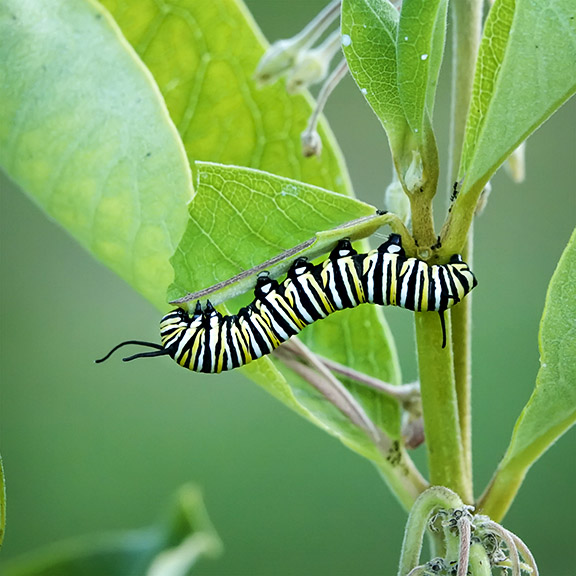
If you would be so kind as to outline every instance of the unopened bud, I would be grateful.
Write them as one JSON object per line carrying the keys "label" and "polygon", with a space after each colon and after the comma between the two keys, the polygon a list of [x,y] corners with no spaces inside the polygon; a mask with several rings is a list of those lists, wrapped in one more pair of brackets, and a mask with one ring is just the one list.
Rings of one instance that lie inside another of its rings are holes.
{"label": "unopened bud", "polygon": [[411,218],[410,202],[408,197],[404,191],[400,182],[395,175],[392,181],[385,190],[384,197],[384,206],[387,211],[393,213],[399,217],[407,227],[409,225]]}
{"label": "unopened bud", "polygon": [[322,142],[320,136],[316,130],[310,131],[306,130],[301,134],[302,153],[304,157],[320,156],[322,149]]}
{"label": "unopened bud", "polygon": [[425,181],[423,170],[422,158],[419,151],[413,149],[412,154],[412,160],[404,176],[404,181],[406,188],[410,192],[416,192],[424,185]]}
{"label": "unopened bud", "polygon": [[271,45],[259,62],[253,78],[259,86],[264,86],[273,83],[288,71],[294,64],[296,56],[301,48],[296,41],[297,37],[296,38],[280,40]]}
{"label": "unopened bud", "polygon": [[307,52],[314,43],[319,39],[329,26],[338,16],[340,9],[340,0],[335,0],[327,6],[300,32],[292,38],[280,40],[271,45],[261,59],[254,74],[254,79],[260,87],[274,82],[295,66],[301,54]]}
{"label": "unopened bud", "polygon": [[337,30],[329,36],[323,44],[315,48],[299,53],[293,66],[288,72],[286,82],[286,89],[288,93],[292,94],[300,91],[324,80],[327,75],[331,61],[340,47],[340,32]]}

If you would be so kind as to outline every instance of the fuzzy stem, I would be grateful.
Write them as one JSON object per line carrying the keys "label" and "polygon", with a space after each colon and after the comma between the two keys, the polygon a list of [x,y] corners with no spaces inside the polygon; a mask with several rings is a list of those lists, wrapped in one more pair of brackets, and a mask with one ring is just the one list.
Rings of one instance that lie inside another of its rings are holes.
{"label": "fuzzy stem", "polygon": [[447,343],[445,348],[441,347],[442,339],[440,321],[437,314],[427,312],[415,313],[415,319],[420,381],[425,433],[428,450],[428,459],[431,484],[446,487],[456,492],[467,503],[472,502],[472,495],[466,478],[462,450],[458,412],[458,406],[455,387],[450,329],[450,317],[446,313]]}
{"label": "fuzzy stem", "polygon": [[424,535],[428,526],[428,522],[433,514],[439,510],[448,510],[462,507],[462,503],[458,495],[446,488],[439,486],[433,486],[421,494],[414,504],[406,525],[399,568],[397,576],[405,576],[412,573],[419,564]]}
{"label": "fuzzy stem", "polygon": [[466,120],[472,94],[476,58],[480,43],[482,24],[482,14],[483,2],[479,0],[459,0],[455,2],[451,2],[453,59],[452,66],[451,125],[448,172],[453,183],[457,180],[460,159],[463,145]]}
{"label": "fuzzy stem", "polygon": [[322,86],[317,98],[316,105],[309,119],[306,129],[302,132],[301,136],[303,151],[303,155],[307,157],[320,154],[321,150],[321,142],[320,137],[317,131],[317,127],[320,117],[328,99],[332,92],[348,72],[348,67],[346,59],[342,59],[337,65]]}
{"label": "fuzzy stem", "polygon": [[491,531],[500,537],[506,545],[508,552],[512,576],[521,576],[520,560],[514,539],[511,533],[500,525],[491,520],[487,519],[482,524],[483,528]]}
{"label": "fuzzy stem", "polygon": [[511,536],[518,551],[523,558],[528,567],[529,566],[532,571],[532,576],[539,576],[539,571],[535,560],[530,549],[526,545],[516,534],[510,533]]}
{"label": "fuzzy stem", "polygon": [[339,15],[340,12],[341,0],[335,0],[328,5],[315,17],[310,21],[302,31],[297,34],[294,38],[298,38],[299,46],[303,48],[307,48],[317,41],[325,31]]}
{"label": "fuzzy stem", "polygon": [[[481,37],[482,15],[482,0],[460,0],[451,3],[453,30],[452,42],[453,47],[452,94],[451,100],[452,108],[452,118],[449,151],[449,174],[452,182],[456,182],[464,138],[466,119],[472,93],[475,64]],[[470,294],[461,304],[453,309],[451,314],[454,363],[454,372],[464,464],[464,469],[469,493],[473,494],[472,473],[471,408],[471,301]],[[464,260],[471,266],[473,256],[473,238],[471,229],[463,255]]]}
{"label": "fuzzy stem", "polygon": [[[473,495],[473,473],[472,469],[471,390],[472,383],[471,368],[471,334],[472,294],[469,294],[461,303],[452,310],[451,314],[455,385],[457,398],[463,459],[466,477],[470,492]],[[473,237],[470,233],[467,245],[462,255],[465,262],[472,267]]]}
{"label": "fuzzy stem", "polygon": [[333,361],[327,358],[318,355],[319,360],[330,370],[355,381],[363,385],[379,391],[395,399],[401,403],[410,403],[420,398],[419,383],[414,383],[397,386],[382,381],[378,379]]}
{"label": "fuzzy stem", "polygon": [[[303,343],[298,338],[293,338],[275,351],[275,355],[290,368],[315,387],[352,422],[366,433],[377,449],[380,457],[374,463],[395,496],[406,510],[410,510],[414,502],[422,492],[428,488],[428,484],[419,471],[403,447],[394,442],[387,434],[375,426],[362,407],[342,383],[333,375],[325,364]],[[298,358],[305,362],[301,363]]]}
{"label": "fuzzy stem", "polygon": [[457,576],[467,576],[468,572],[470,557],[471,522],[469,517],[465,515],[458,521],[459,535],[459,554],[458,561]]}

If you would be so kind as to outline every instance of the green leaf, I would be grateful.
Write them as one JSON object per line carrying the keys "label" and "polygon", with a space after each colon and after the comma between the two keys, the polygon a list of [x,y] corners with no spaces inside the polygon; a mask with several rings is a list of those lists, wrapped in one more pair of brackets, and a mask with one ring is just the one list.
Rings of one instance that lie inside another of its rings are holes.
{"label": "green leaf", "polygon": [[196,163],[196,170],[198,174],[197,193],[189,208],[189,224],[178,250],[172,260],[176,278],[168,296],[175,298],[208,287],[253,267],[314,236],[318,231],[330,229],[354,219],[373,215],[377,212],[374,207],[354,199],[296,181],[253,169],[208,163]]}
{"label": "green leaf", "polygon": [[510,444],[495,476],[482,499],[483,511],[498,521],[505,513],[530,466],[564,433],[576,422],[576,234],[575,230],[558,264],[550,283],[541,320],[539,337],[540,351],[540,367],[536,381],[536,388],[516,423]]}
{"label": "green leaf", "polygon": [[[187,291],[196,291],[236,275],[312,237],[318,232],[349,222],[351,218],[374,215],[376,208],[351,198],[253,169],[204,163],[197,163],[198,192],[190,206],[190,222],[178,251],[172,260],[177,275],[170,295],[180,296]],[[400,382],[396,352],[380,311],[376,307],[364,306],[357,310],[340,312],[307,328],[303,333],[305,342],[315,351],[360,370],[396,384]],[[348,445],[365,456],[376,458],[374,448],[364,433],[356,428],[312,387],[282,367],[279,373],[270,358],[263,358],[244,368],[245,373],[290,407],[343,440]],[[354,392],[361,400],[366,411],[373,415],[377,424],[395,438],[399,437],[400,422],[398,405],[395,401],[367,389],[353,385]],[[237,301],[233,301],[234,310],[242,304]]]}
{"label": "green leaf", "polygon": [[[192,195],[187,157],[245,163],[336,190],[349,191],[348,178],[337,150],[325,134],[323,160],[301,158],[299,132],[305,126],[311,107],[308,97],[288,97],[280,86],[257,91],[250,78],[263,51],[263,40],[239,2],[220,0],[209,5],[184,0],[160,5],[121,1],[113,7],[116,18],[158,81],[172,117],[185,141],[184,150],[152,77],[101,9],[90,2],[11,0],[0,7],[0,52],[3,82],[0,88],[0,160],[8,172],[37,202],[95,254],[161,309],[174,272],[168,261],[180,242],[188,215],[186,205]],[[351,356],[372,345],[378,352],[368,358],[365,371],[374,374],[391,373],[393,383],[400,380],[393,342],[379,311],[364,311],[364,332],[349,345]],[[240,236],[244,216],[262,216],[246,205],[236,222],[217,220],[231,250],[204,261],[223,278],[238,246],[250,247],[253,255],[264,253],[258,244],[267,236],[279,232],[260,220],[251,228],[259,233],[251,237]],[[245,371],[299,412],[310,413],[293,399],[294,392],[268,358]],[[335,224],[332,209],[321,199],[308,210],[329,210],[323,220]],[[334,329],[349,330],[350,315],[343,314],[333,320]],[[286,237],[305,228],[290,215]],[[382,410],[395,416],[386,426],[398,430],[398,408]],[[220,242],[208,225],[208,244]],[[193,239],[195,249],[204,238],[198,236]],[[308,218],[302,209],[297,217]],[[314,225],[313,234],[323,228]],[[333,426],[327,416],[324,425]]]}
{"label": "green leaf", "polygon": [[397,38],[398,89],[406,117],[413,131],[422,134],[424,127],[424,114],[432,115],[438,77],[444,51],[448,0],[404,0],[401,10]]}
{"label": "green leaf", "polygon": [[0,6],[0,165],[43,209],[98,258],[122,277],[157,306],[163,305],[166,290],[174,275],[168,260],[175,249],[184,230],[187,216],[186,205],[192,194],[190,172],[180,140],[152,78],[101,8],[93,2],[57,0],[5,0]]}
{"label": "green leaf", "polygon": [[396,53],[396,43],[398,28],[398,11],[386,0],[344,0],[342,4],[342,21],[343,49],[351,73],[361,91],[381,122],[388,136],[393,155],[397,158],[402,157],[405,137],[409,130],[398,88]]}
{"label": "green leaf", "polygon": [[253,80],[254,71],[268,44],[241,0],[212,0],[208,2],[193,0],[170,0],[161,3],[136,0],[103,0],[128,40],[153,74],[184,143],[191,166],[198,160],[253,167],[343,193],[350,193],[351,186],[340,152],[326,122],[322,122],[319,130],[323,143],[322,158],[304,158],[301,153],[300,134],[305,128],[312,109],[309,95],[288,95],[282,82],[259,89]]}
{"label": "green leaf", "polygon": [[532,462],[558,438],[576,420],[576,232],[574,232],[558,264],[548,288],[543,315],[541,320],[539,337],[540,347],[540,368],[536,382],[536,388],[515,427],[511,443],[503,462],[519,457],[524,458]]}
{"label": "green leaf", "polygon": [[[330,252],[339,240],[347,238],[353,242],[371,235],[382,226],[389,225],[395,230],[403,231],[397,216],[389,213],[380,214],[373,208],[374,213],[351,221],[330,230],[317,232],[315,236],[253,267],[243,270],[232,277],[195,292],[187,294],[183,297],[170,301],[183,308],[187,307],[190,312],[194,311],[196,302],[208,300],[215,306],[252,290],[256,284],[257,276],[263,272],[267,272],[270,277],[275,279],[287,273],[291,265],[297,258],[304,257],[309,260],[313,260]],[[182,261],[186,276],[194,275],[192,267],[183,255],[176,255],[175,261]],[[289,181],[289,186],[303,186],[301,182]],[[173,286],[172,290],[178,293],[183,289]],[[323,193],[334,194],[327,191],[318,190]],[[237,171],[237,167],[227,167]],[[273,178],[280,181],[287,179]]]}
{"label": "green leaf", "polygon": [[545,4],[532,0],[496,0],[486,22],[477,62],[472,99],[467,123],[459,176],[465,178],[460,196],[473,189],[479,193],[486,182],[511,152],[571,96],[576,91],[576,24],[573,0],[557,0]]}
{"label": "green leaf", "polygon": [[60,542],[23,556],[5,565],[2,573],[8,576],[120,576],[145,574],[149,576],[185,576],[201,557],[216,557],[221,551],[222,545],[208,517],[200,491],[192,485],[186,485],[178,491],[170,518],[161,524],[145,529],[81,538]]}
{"label": "green leaf", "polygon": [[[300,151],[300,133],[305,127],[311,111],[310,98],[301,95],[289,96],[281,83],[258,90],[251,78],[267,44],[241,2],[221,0],[207,4],[184,0],[157,5],[149,4],[144,10],[137,0],[104,0],[123,32],[154,75],[184,142],[190,160],[207,160],[256,168],[338,192],[351,193],[348,176],[335,143],[325,124],[321,131],[323,146],[322,158],[303,158]],[[245,181],[232,198],[203,187],[204,164],[199,175],[201,188],[191,205],[188,229],[172,261],[176,271],[175,282],[168,295],[172,299],[228,279],[327,229],[361,215],[373,214],[373,208],[323,191],[318,203],[310,192],[306,194],[314,209],[302,205],[293,213],[292,194],[311,190],[299,182],[278,180],[271,176],[239,171]],[[292,374],[282,375],[268,357],[243,368],[244,373],[262,385],[272,394],[290,407],[323,427],[333,427],[325,413],[335,410],[324,401],[322,418],[313,417],[312,409],[297,402],[292,387],[305,386]],[[391,336],[380,312],[369,309],[358,313],[372,332],[375,350],[368,361],[356,362],[356,367],[398,383],[400,379],[396,355]],[[335,333],[354,333],[357,329],[350,314],[342,313],[326,322]],[[361,358],[369,354],[365,331],[349,344],[347,356]],[[386,425],[397,434],[399,427],[398,410],[395,405],[382,411],[394,415]],[[263,194],[273,191],[272,184],[282,182],[275,200]],[[277,207],[289,207],[291,214],[276,214]],[[172,54],[175,44],[179,47],[178,54]],[[332,353],[339,357],[338,346]],[[312,334],[317,326],[307,329]]]}

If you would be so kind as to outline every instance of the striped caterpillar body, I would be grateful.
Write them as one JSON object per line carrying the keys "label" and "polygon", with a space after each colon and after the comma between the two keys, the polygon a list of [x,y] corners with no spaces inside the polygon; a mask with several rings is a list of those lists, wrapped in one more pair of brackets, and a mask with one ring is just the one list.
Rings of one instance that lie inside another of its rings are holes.
{"label": "striped caterpillar body", "polygon": [[258,277],[254,293],[254,300],[236,314],[223,316],[208,302],[203,310],[199,301],[192,316],[182,309],[175,309],[163,317],[160,325],[161,345],[138,341],[123,342],[111,350],[100,362],[106,360],[116,349],[127,344],[138,344],[155,348],[154,352],[139,353],[124,359],[128,361],[136,358],[169,355],[181,366],[197,372],[216,373],[242,366],[269,353],[307,326],[338,310],[355,307],[363,303],[397,306],[415,311],[434,311],[440,313],[445,343],[444,311],[461,301],[477,284],[475,277],[459,255],[454,255],[447,265],[430,265],[415,258],[407,258],[401,244],[401,236],[393,234],[378,249],[365,254],[359,254],[352,247],[349,240],[341,240],[324,263],[315,265],[302,258],[295,260],[283,281],[279,283],[265,274]]}

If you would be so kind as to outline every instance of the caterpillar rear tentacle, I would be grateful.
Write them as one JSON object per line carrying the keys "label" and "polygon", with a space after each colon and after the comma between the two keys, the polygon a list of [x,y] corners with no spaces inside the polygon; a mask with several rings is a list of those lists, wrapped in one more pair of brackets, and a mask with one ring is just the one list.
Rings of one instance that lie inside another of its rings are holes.
{"label": "caterpillar rear tentacle", "polygon": [[279,283],[264,273],[258,277],[254,292],[254,300],[236,314],[223,316],[208,302],[203,310],[199,301],[192,316],[179,307],[162,317],[160,325],[161,345],[142,341],[127,341],[118,345],[97,362],[105,361],[117,349],[130,343],[155,348],[154,352],[143,352],[123,359],[127,361],[138,358],[169,355],[181,366],[197,372],[216,373],[242,366],[269,353],[310,324],[327,316],[336,311],[366,303],[397,306],[415,311],[434,311],[439,313],[443,335],[442,347],[446,347],[446,330],[444,312],[462,300],[477,284],[476,278],[458,254],[454,255],[447,265],[430,265],[419,259],[406,257],[399,234],[392,234],[378,249],[365,254],[359,254],[347,239],[341,240],[323,263],[315,265],[301,257],[294,261],[283,281]]}

